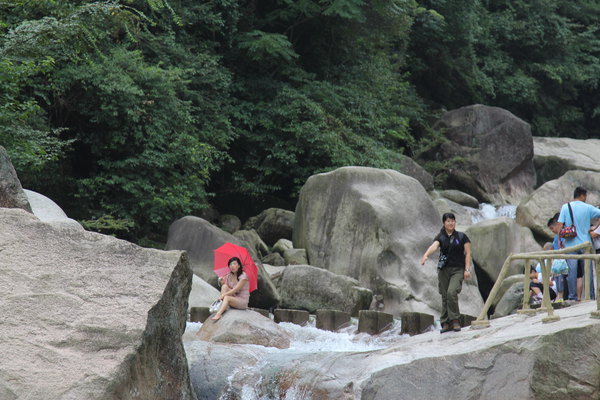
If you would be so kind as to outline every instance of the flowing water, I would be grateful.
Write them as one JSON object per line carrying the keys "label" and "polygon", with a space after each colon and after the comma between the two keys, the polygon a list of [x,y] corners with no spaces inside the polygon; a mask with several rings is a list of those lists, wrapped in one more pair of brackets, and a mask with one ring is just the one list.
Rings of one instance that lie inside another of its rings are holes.
{"label": "flowing water", "polygon": [[516,214],[516,210],[517,206],[508,204],[495,206],[487,203],[481,203],[479,206],[479,210],[475,212],[472,216],[472,223],[477,223],[482,221],[496,218],[501,217],[508,217],[514,219]]}
{"label": "flowing water", "polygon": [[[272,393],[265,376],[277,375],[277,371],[293,362],[317,354],[346,352],[350,353],[365,352],[388,348],[398,342],[406,339],[409,335],[400,335],[400,321],[395,320],[392,328],[376,336],[363,333],[356,333],[358,323],[357,319],[353,318],[350,326],[337,332],[331,332],[315,328],[315,318],[311,315],[309,322],[305,327],[289,323],[279,323],[292,337],[290,347],[286,349],[269,348],[255,345],[236,345],[244,348],[259,360],[252,366],[232,371],[228,379],[230,387],[226,390],[226,394],[221,396],[221,400],[236,398],[243,400],[271,400],[275,399],[296,400],[308,400],[312,398],[310,391],[303,387],[293,386],[286,390],[284,397]],[[203,324],[187,322],[186,337],[193,337]],[[193,344],[187,343],[186,347],[187,351],[193,351]],[[255,384],[245,384],[240,388],[239,382],[250,381]]]}

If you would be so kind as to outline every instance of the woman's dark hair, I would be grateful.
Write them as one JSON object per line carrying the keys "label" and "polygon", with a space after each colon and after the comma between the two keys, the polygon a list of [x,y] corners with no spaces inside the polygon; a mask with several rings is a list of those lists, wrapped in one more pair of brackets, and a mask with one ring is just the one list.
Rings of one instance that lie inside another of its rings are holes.
{"label": "woman's dark hair", "polygon": [[444,213],[442,217],[442,221],[443,223],[448,219],[456,220],[455,215],[452,213]]}
{"label": "woman's dark hair", "polygon": [[233,257],[229,259],[227,264],[229,268],[230,265],[234,260],[235,262],[236,260],[240,267],[237,272],[237,276],[239,279],[239,277],[243,272],[243,266],[241,260],[237,257]]}

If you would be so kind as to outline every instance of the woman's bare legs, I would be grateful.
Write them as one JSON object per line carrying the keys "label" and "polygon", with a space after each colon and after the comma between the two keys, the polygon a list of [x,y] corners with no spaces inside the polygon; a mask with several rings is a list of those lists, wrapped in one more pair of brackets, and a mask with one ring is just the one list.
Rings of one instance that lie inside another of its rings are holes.
{"label": "woman's bare legs", "polygon": [[233,296],[225,296],[223,300],[222,304],[220,308],[215,315],[211,319],[216,321],[220,319],[221,318],[223,313],[229,309],[230,307],[237,308],[245,308],[245,303],[244,303],[239,299]]}

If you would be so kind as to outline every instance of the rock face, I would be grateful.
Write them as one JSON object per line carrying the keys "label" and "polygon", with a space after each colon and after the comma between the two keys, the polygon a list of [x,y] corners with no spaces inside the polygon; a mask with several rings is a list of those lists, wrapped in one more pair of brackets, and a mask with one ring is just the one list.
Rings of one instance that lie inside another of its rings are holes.
{"label": "rock face", "polygon": [[534,162],[538,177],[538,184],[540,185],[550,180],[556,179],[560,177],[570,170],[583,170],[596,172],[600,172],[600,163],[597,162],[600,149],[600,139],[593,139],[581,140],[569,138],[556,138],[534,137]]}
{"label": "rock face", "polygon": [[33,212],[24,192],[16,172],[4,147],[0,146],[0,207],[5,208],[20,208],[30,212]]}
{"label": "rock face", "polygon": [[244,225],[244,229],[255,229],[259,235],[269,246],[273,246],[276,241],[280,239],[291,239],[294,220],[294,212],[276,208],[269,208],[258,215],[249,219]]}
{"label": "rock face", "polygon": [[251,310],[242,310],[230,309],[223,314],[221,319],[216,322],[208,318],[197,333],[197,339],[218,343],[253,344],[269,347],[274,347],[282,349],[290,347],[290,335],[283,329],[269,318],[265,317],[259,313]]}
{"label": "rock face", "polygon": [[31,207],[33,214],[42,221],[50,224],[66,226],[81,230],[85,229],[76,220],[69,218],[66,214],[55,202],[43,195],[33,191],[25,189],[23,190]]}
{"label": "rock face", "polygon": [[[478,269],[478,272],[483,272],[485,278],[479,279],[480,285],[485,285],[485,281],[490,282],[492,285],[496,280],[504,262],[509,255],[513,253],[519,253],[539,251],[541,248],[534,238],[530,230],[517,224],[515,221],[507,217],[500,217],[495,219],[483,221],[469,227],[466,232],[472,243],[472,258]],[[515,261],[512,265],[508,275],[522,274],[524,266],[522,261],[519,262]],[[482,277],[479,273],[477,277]]]}
{"label": "rock face", "polygon": [[0,300],[2,312],[0,351],[3,355],[0,361],[0,398],[8,400],[25,398],[46,399],[109,399],[160,398],[195,399],[190,382],[186,357],[181,340],[186,324],[187,301],[192,279],[192,273],[186,258],[181,252],[167,252],[142,248],[110,236],[49,225],[20,209],[2,209],[0,213],[0,277]]}
{"label": "rock face", "polygon": [[[166,250],[184,250],[188,252],[190,263],[194,273],[207,282],[216,284],[217,278],[213,271],[214,259],[213,250],[227,242],[239,245],[245,245],[239,239],[198,217],[186,216],[174,222],[170,227],[166,246]],[[279,294],[264,269],[252,245],[246,245],[258,268],[258,289],[251,293],[250,304],[253,307],[269,309],[279,303]]]}
{"label": "rock face", "polygon": [[573,201],[573,195],[574,189],[578,186],[582,186],[588,190],[587,203],[597,206],[600,205],[600,174],[595,172],[585,171],[569,171],[559,178],[545,183],[536,190],[529,196],[522,201],[517,208],[516,215],[516,220],[519,224],[530,228],[533,232],[546,240],[553,239],[553,234],[547,227],[547,222],[555,213],[559,212],[562,205],[569,201]]}
{"label": "rock face", "polygon": [[478,209],[479,203],[476,198],[466,193],[456,190],[443,190],[439,192],[440,196],[459,204],[465,206],[472,208]]}
{"label": "rock face", "polygon": [[[312,176],[302,188],[296,210],[293,244],[295,248],[306,248],[310,265],[326,269],[338,275],[345,275],[358,280],[362,286],[373,290],[374,294],[382,296],[385,308],[381,310],[399,316],[402,311],[415,311],[438,315],[441,307],[437,286],[436,263],[433,256],[423,268],[419,263],[420,258],[442,226],[441,218],[423,187],[414,179],[394,171],[359,167],[344,167],[331,172]],[[477,316],[483,304],[476,286],[466,283],[460,296],[461,312]]]}
{"label": "rock face", "polygon": [[358,316],[358,311],[368,309],[373,297],[372,291],[359,286],[359,281],[346,276],[338,275],[326,270],[306,265],[293,265],[285,268],[278,287],[281,297],[281,307],[303,309],[313,313],[320,309],[332,309],[347,312],[354,316]]}
{"label": "rock face", "polygon": [[529,125],[506,110],[500,108],[481,105],[472,105],[445,113],[435,127],[444,131],[449,141],[441,146],[438,157],[444,160],[460,157],[465,161],[450,170],[447,185],[471,194],[480,200],[496,204],[510,203],[517,204],[532,191],[536,183],[536,175],[533,163],[533,141]]}

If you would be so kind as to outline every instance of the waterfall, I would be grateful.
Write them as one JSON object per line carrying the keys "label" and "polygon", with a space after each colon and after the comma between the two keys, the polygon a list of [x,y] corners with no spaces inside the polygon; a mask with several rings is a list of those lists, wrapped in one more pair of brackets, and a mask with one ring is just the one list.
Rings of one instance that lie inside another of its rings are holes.
{"label": "waterfall", "polygon": [[496,218],[501,217],[508,217],[513,219],[515,218],[516,210],[517,206],[508,204],[502,205],[494,205],[486,203],[481,203],[479,206],[479,210],[475,212],[472,216],[472,223],[477,223],[482,221]]}

